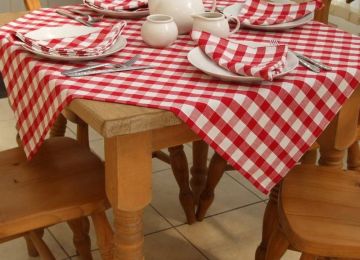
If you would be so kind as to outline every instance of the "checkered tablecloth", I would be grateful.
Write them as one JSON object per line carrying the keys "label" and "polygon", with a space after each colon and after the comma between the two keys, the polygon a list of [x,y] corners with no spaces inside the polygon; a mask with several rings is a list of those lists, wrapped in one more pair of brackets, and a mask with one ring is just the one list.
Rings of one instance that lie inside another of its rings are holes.
{"label": "checkered tablecloth", "polygon": [[[25,33],[43,26],[55,26],[78,23],[58,15],[51,9],[41,9],[9,24],[0,30],[0,68],[6,83],[10,101],[15,113],[20,134],[26,153],[30,157],[34,155],[41,145],[46,134],[63,108],[76,98],[105,101],[170,110],[185,122],[195,132],[259,189],[267,193],[294,165],[330,122],[350,95],[359,84],[360,78],[360,38],[330,27],[314,22],[289,31],[272,33],[266,32],[243,30],[232,36],[233,40],[264,42],[275,39],[293,49],[326,63],[331,64],[333,71],[316,74],[302,67],[275,81],[248,86],[237,83],[227,83],[206,75],[192,66],[187,59],[187,53],[195,46],[188,35],[181,36],[171,47],[164,49],[155,49],[147,47],[141,40],[140,31],[142,20],[129,20],[123,34],[129,39],[125,49],[101,61],[123,62],[135,54],[141,54],[142,58],[138,65],[151,64],[155,69],[73,78],[66,77],[59,74],[63,70],[73,68],[77,65],[73,63],[58,62],[42,59],[13,44],[10,34],[16,31]],[[108,19],[99,25],[104,26],[115,24],[118,20]],[[230,5],[233,1],[219,1],[220,6]]]}

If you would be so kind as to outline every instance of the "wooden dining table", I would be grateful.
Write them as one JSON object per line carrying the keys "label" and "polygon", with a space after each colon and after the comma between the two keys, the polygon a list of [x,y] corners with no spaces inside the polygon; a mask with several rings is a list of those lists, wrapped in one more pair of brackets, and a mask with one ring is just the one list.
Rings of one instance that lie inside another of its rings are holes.
{"label": "wooden dining table", "polygon": [[[106,192],[114,211],[115,226],[114,235],[112,241],[114,248],[114,259],[144,259],[143,246],[144,240],[142,218],[143,209],[152,201],[152,152],[163,148],[174,147],[190,142],[195,142],[195,146],[201,147],[202,143],[192,130],[172,113],[167,111],[126,105],[84,100],[75,100],[67,107],[105,138],[105,143]],[[349,99],[335,118],[319,138],[321,158],[321,164],[333,167],[342,167],[343,158],[346,150],[355,140],[357,133],[357,123],[360,107],[360,89],[358,88]],[[194,169],[203,169],[199,171],[192,171],[196,178],[203,180],[204,171],[203,160],[194,160]],[[195,156],[202,157],[202,149],[195,150]]]}
{"label": "wooden dining table", "polygon": [[[228,116],[226,108],[231,106],[234,111],[240,111],[237,117],[233,117],[226,130],[232,129],[240,135],[240,128],[235,127],[239,121],[245,126],[245,115],[255,121],[271,109],[263,131],[257,127],[256,131],[259,145],[265,131],[271,131],[277,137],[277,125],[282,114],[290,114],[286,110],[287,104],[291,109],[291,119],[295,122],[297,113],[307,119],[312,119],[310,115],[315,111],[321,122],[312,131],[317,134],[329,116],[333,116],[354,89],[355,82],[359,82],[358,63],[350,54],[350,43],[345,44],[344,55],[349,59],[343,64],[338,60],[336,43],[330,46],[326,40],[339,35],[350,41],[350,36],[316,23],[302,27],[293,35],[289,32],[277,34],[243,31],[241,37],[264,42],[280,35],[285,43],[290,42],[292,47],[305,52],[310,44],[317,53],[326,52],[333,48],[340,73],[315,75],[302,68],[278,81],[266,82],[259,87],[249,88],[216,80],[195,69],[188,62],[185,55],[194,47],[186,36],[180,36],[180,40],[167,50],[153,50],[143,45],[139,32],[141,24],[137,21],[129,21],[128,28],[124,33],[129,39],[126,49],[113,57],[118,62],[122,62],[126,56],[141,52],[145,62],[150,62],[156,66],[153,71],[145,71],[138,74],[130,73],[127,78],[120,75],[103,75],[98,78],[67,78],[60,74],[60,69],[71,68],[70,64],[55,63],[40,59],[3,39],[1,51],[10,58],[0,61],[5,81],[10,87],[10,100],[17,115],[22,115],[22,104],[27,102],[26,110],[31,116],[19,117],[18,126],[22,127],[22,133],[26,140],[28,155],[34,155],[42,140],[36,138],[44,133],[55,113],[50,115],[37,113],[39,106],[44,112],[52,111],[61,112],[63,104],[102,136],[105,140],[105,157],[106,193],[114,211],[115,229],[113,234],[107,233],[102,242],[108,247],[108,259],[144,259],[143,245],[144,241],[142,218],[144,208],[152,201],[152,152],[165,148],[170,148],[170,158],[176,162],[172,167],[180,187],[180,193],[183,203],[188,203],[194,218],[194,204],[206,181],[207,166],[206,145],[188,125],[205,124],[196,118],[197,112],[207,114],[206,124],[218,115]],[[341,167],[345,150],[354,142],[356,136],[360,102],[360,90],[357,88],[318,140],[321,156],[320,163],[334,167]],[[24,24],[31,29],[37,28],[38,17],[57,25],[70,22],[63,18],[57,17],[55,13],[40,10],[19,21],[3,29],[2,34],[24,28]],[[295,163],[294,158],[287,158],[287,152],[292,149],[293,142],[290,138],[302,130],[298,126],[291,130],[288,138],[286,116],[282,121],[287,150],[278,145],[279,156]],[[194,163],[191,169],[192,178],[189,182],[190,172],[182,145],[193,141]],[[263,180],[263,192],[269,185],[269,181],[279,181],[284,174],[285,165],[280,173],[274,179],[267,178],[273,172],[258,179],[258,188]],[[211,114],[203,108],[207,105],[212,109],[219,103],[230,99],[237,102],[223,103],[218,114]],[[306,142],[302,138],[295,154],[300,155],[301,148],[310,146],[308,132]],[[184,123],[190,106],[196,120]],[[316,46],[310,40],[306,41],[301,36],[318,37],[319,41]],[[247,134],[250,140],[243,140],[251,146],[254,134],[251,128]],[[302,113],[300,105],[305,103],[310,113]],[[38,93],[40,98],[30,102],[27,97],[34,97],[33,93]],[[243,137],[238,135],[233,141],[233,146],[240,150],[235,141]],[[203,96],[199,102],[193,102],[194,97],[198,99],[200,91]],[[267,236],[265,231],[262,246],[266,247]],[[161,109],[145,108],[157,104]],[[18,88],[24,90],[19,97],[16,92]],[[177,101],[184,99],[187,103],[178,105]],[[206,138],[207,130],[198,131]],[[50,97],[58,102],[45,102]],[[314,95],[315,99],[308,99],[306,95]],[[97,98],[108,102],[88,100]],[[206,104],[208,100],[212,100],[215,105]],[[101,92],[109,86],[109,93]],[[284,110],[277,110],[279,102]],[[30,81],[21,80],[30,75]],[[240,167],[244,159],[236,162]],[[37,133],[38,128],[43,128],[43,132]],[[251,110],[251,104],[259,105]],[[28,129],[34,129],[33,133],[27,133]],[[257,180],[247,176],[253,183]],[[109,25],[113,21],[103,21]],[[89,89],[93,95],[87,96]],[[134,105],[119,104],[115,102],[125,103]],[[251,118],[252,114],[261,115]],[[72,100],[68,105],[65,100]],[[286,165],[280,160],[278,164]],[[247,114],[247,110],[251,111],[251,115]],[[328,84],[322,84],[323,79]],[[159,105],[159,99],[164,101]],[[247,174],[243,168],[242,174]],[[145,89],[145,94],[140,93]],[[320,42],[322,47],[318,49]]]}

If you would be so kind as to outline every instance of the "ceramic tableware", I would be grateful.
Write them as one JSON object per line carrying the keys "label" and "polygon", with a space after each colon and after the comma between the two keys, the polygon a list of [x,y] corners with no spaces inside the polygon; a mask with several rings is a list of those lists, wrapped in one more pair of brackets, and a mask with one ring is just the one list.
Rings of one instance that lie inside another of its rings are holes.
{"label": "ceramic tableware", "polygon": [[63,56],[52,54],[47,54],[40,52],[35,49],[30,48],[24,44],[20,43],[17,43],[20,45],[25,49],[28,51],[41,57],[53,60],[64,61],[82,61],[93,60],[106,57],[116,53],[126,47],[127,42],[125,38],[121,36],[120,36],[110,49],[101,54],[97,55],[89,56]]}
{"label": "ceramic tableware", "polygon": [[[243,76],[229,71],[219,66],[206,55],[200,48],[201,47],[196,47],[188,53],[187,57],[190,63],[195,67],[207,74],[225,81],[239,82],[248,84],[252,83],[258,83],[264,81],[263,79],[255,77],[249,76]],[[275,77],[274,78],[280,77],[294,70],[299,64],[299,59],[293,53],[289,52],[287,57],[286,64],[283,72]],[[242,43],[245,44],[256,47],[258,47],[262,45],[250,42]]]}
{"label": "ceramic tableware", "polygon": [[[251,29],[269,31],[281,31],[301,26],[311,21],[314,17],[314,13],[311,13],[299,19],[289,22],[280,24],[268,25],[254,25],[243,23],[241,25],[242,27],[246,27]],[[223,13],[228,17],[237,17],[242,7],[242,3],[237,3],[226,7],[223,11]],[[288,3],[293,1],[286,1]],[[279,3],[277,4],[281,4],[283,3]]]}
{"label": "ceramic tableware", "polygon": [[[190,32],[192,28],[193,21],[192,14],[204,13],[205,9],[202,0],[149,0],[149,4],[150,14],[165,14],[173,17],[175,22],[177,25],[180,34],[186,34]],[[214,11],[216,7],[216,0],[212,0],[212,6],[211,11]]]}
{"label": "ceramic tableware", "polygon": [[[202,31],[208,32],[222,38],[228,38],[231,34],[235,33],[239,30],[240,26],[240,21],[235,17],[231,17],[231,16],[227,18],[222,14],[217,12],[204,12],[204,13],[192,15],[194,19],[193,26],[193,30]],[[234,20],[236,23],[236,27],[232,30],[230,30],[229,23],[230,20]]]}
{"label": "ceramic tableware", "polygon": [[145,43],[146,43],[150,46],[158,48],[163,48],[167,47],[173,43],[177,39],[178,33],[178,29],[172,17],[167,15],[158,14],[156,15],[152,15],[148,16],[145,22],[142,27],[141,31],[141,35]]}

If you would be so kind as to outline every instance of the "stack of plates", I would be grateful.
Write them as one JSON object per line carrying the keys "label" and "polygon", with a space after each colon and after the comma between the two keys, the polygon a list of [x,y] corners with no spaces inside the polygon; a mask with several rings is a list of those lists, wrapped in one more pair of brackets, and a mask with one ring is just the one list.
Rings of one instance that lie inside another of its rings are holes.
{"label": "stack of plates", "polygon": [[[138,18],[143,17],[149,15],[149,10],[147,6],[148,5],[142,6],[138,8],[131,8],[131,1],[132,2],[138,3],[139,2],[143,2],[141,1],[131,0],[119,1],[99,0],[83,0],[84,5],[93,10],[100,13],[110,17],[127,18],[129,19],[134,18]],[[130,4],[125,7],[123,6],[125,1],[130,3]],[[119,4],[119,8],[113,8],[116,4],[117,3]],[[108,5],[112,7],[112,8],[107,8]]]}
{"label": "stack of plates", "polygon": [[[49,59],[70,61],[83,60],[91,60],[108,56],[117,52],[126,46],[126,39],[120,35],[121,29],[116,26],[104,37],[99,37],[104,32],[104,28],[100,28],[81,26],[66,25],[59,27],[44,27],[24,34],[16,33],[17,37],[22,41],[17,43],[25,49],[35,54]],[[86,42],[86,39],[95,39],[98,37],[103,40],[101,43],[96,40],[92,44],[91,40]],[[76,39],[77,44],[75,45],[69,44]],[[80,44],[77,41],[82,38],[84,42]]]}

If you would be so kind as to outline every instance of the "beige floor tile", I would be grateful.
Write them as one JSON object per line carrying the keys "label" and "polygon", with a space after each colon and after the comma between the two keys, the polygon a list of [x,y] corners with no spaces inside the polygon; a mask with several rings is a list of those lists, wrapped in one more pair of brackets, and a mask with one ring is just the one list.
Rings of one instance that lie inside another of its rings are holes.
{"label": "beige floor tile", "polygon": [[[260,241],[261,237],[261,229],[263,213],[266,205],[262,203],[257,204],[215,216],[206,219],[202,222],[190,226],[186,225],[177,228],[180,232],[204,254],[210,259],[232,260],[239,259],[249,260],[254,259],[254,255],[256,248]],[[298,259],[299,255],[287,254],[282,260],[292,260]]]}
{"label": "beige floor tile", "polygon": [[5,150],[11,148],[17,147],[16,137],[17,133],[15,126],[16,124],[15,120],[8,120],[6,121],[0,121],[0,151]]}
{"label": "beige floor tile", "polygon": [[[170,224],[163,218],[151,207],[147,207],[144,211],[144,215],[143,219],[144,223],[144,233],[147,234],[166,229],[170,227]],[[57,225],[56,225],[49,228],[51,232],[57,240],[62,246],[69,255],[72,256],[77,255],[72,241],[72,233],[70,229],[66,223],[62,223]],[[91,245],[92,250],[98,249],[96,242],[96,237],[93,225],[91,221],[90,231]],[[108,210],[107,213],[110,223],[113,224],[113,217],[112,210]]]}
{"label": "beige floor tile", "polygon": [[[90,141],[94,141],[103,139],[103,137],[98,133],[90,127],[89,128],[89,139]],[[69,121],[68,120],[67,125],[75,134],[76,132],[76,126],[77,128],[76,124]]]}
{"label": "beige floor tile", "polygon": [[[102,260],[101,257],[100,252],[97,250],[96,250],[92,252],[93,260]],[[72,258],[71,256],[71,260],[81,260],[83,259],[79,259],[81,258],[77,256],[73,256]]]}
{"label": "beige floor tile", "polygon": [[[173,176],[172,172],[170,170],[153,174],[153,199],[151,203],[160,213],[163,216],[174,225],[182,224],[186,222],[185,216],[178,199],[178,195],[179,189]],[[216,214],[252,203],[259,201],[260,199],[246,189],[234,180],[225,174],[216,190],[216,197],[214,202],[208,213],[208,215]]]}
{"label": "beige floor tile", "polygon": [[8,99],[6,98],[1,98],[0,101],[0,121],[5,121],[14,119],[14,113],[11,108],[8,102]]}
{"label": "beige floor tile", "polygon": [[[17,238],[19,239],[12,240],[5,243],[0,244],[0,259],[5,260],[31,260],[40,259],[39,257],[33,258],[28,256],[26,246],[25,240],[22,238]],[[67,259],[68,257],[65,253],[64,251],[49,233],[50,232],[46,231],[44,236],[44,240],[56,259]]]}
{"label": "beige floor tile", "polygon": [[175,229],[169,230],[153,234],[145,237],[145,244],[144,248],[145,254],[145,259],[148,260],[203,260],[207,259],[204,257],[188,242],[187,242]]}
{"label": "beige floor tile", "polygon": [[242,174],[237,171],[228,171],[227,174],[234,178],[244,186],[252,192],[254,193],[263,200],[268,199],[268,195],[266,195],[253,186],[250,181],[245,178]]}

